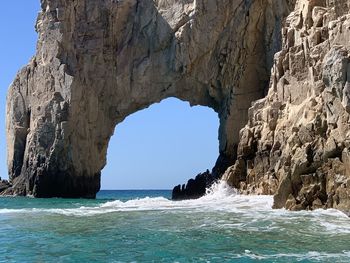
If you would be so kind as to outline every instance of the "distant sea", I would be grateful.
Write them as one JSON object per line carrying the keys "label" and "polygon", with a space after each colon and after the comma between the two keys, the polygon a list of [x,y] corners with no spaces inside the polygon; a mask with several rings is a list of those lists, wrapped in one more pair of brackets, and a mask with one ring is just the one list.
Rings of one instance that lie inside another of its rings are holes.
{"label": "distant sea", "polygon": [[336,210],[325,210],[294,212],[283,210],[272,210],[272,196],[240,196],[222,182],[212,188],[207,195],[197,200],[177,201],[170,201],[171,192],[162,190],[103,191],[99,192],[96,200],[74,199],[38,199],[18,197],[8,197],[0,198],[0,262],[256,262],[350,262],[350,219],[344,214]]}

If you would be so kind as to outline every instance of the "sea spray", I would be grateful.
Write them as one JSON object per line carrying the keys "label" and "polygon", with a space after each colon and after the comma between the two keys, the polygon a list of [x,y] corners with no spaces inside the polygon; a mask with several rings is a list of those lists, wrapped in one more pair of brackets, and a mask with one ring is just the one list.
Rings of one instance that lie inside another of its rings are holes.
{"label": "sea spray", "polygon": [[107,213],[129,211],[143,211],[166,210],[180,210],[213,211],[218,210],[231,212],[237,209],[257,208],[270,209],[272,205],[272,200],[271,196],[244,196],[238,195],[236,190],[232,188],[224,181],[219,181],[207,189],[206,195],[198,199],[185,200],[179,201],[173,201],[160,196],[156,197],[151,197],[137,198],[126,201],[116,200],[106,202],[100,205],[91,207],[87,206],[82,206],[77,208],[57,209],[53,208],[47,209],[34,208],[24,209],[0,209],[0,213],[53,213],[62,214],[68,216],[92,216]]}

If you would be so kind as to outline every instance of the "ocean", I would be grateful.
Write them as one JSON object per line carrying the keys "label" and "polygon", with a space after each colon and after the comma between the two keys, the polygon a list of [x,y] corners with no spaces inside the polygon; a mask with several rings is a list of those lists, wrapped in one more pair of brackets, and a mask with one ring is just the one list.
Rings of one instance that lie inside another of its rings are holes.
{"label": "ocean", "polygon": [[0,262],[350,262],[350,218],[336,210],[323,210],[294,212],[270,209],[273,201],[271,196],[241,196],[222,182],[209,190],[206,196],[196,200],[170,201],[171,191],[164,190],[100,191],[96,200],[76,199],[38,199],[19,197],[0,197]]}

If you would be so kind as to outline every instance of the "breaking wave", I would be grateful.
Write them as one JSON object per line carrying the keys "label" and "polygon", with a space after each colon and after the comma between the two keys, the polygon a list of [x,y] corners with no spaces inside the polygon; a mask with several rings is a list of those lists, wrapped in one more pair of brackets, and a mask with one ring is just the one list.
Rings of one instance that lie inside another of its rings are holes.
{"label": "breaking wave", "polygon": [[[206,195],[198,199],[178,201],[173,201],[163,197],[148,197],[129,200],[124,202],[120,200],[108,201],[97,206],[82,206],[78,208],[68,208],[64,209],[50,208],[46,209],[40,208],[8,209],[0,209],[0,214],[19,213],[53,213],[71,216],[90,216],[107,213],[127,211],[143,211],[166,210],[181,210],[202,211],[206,212],[213,211],[233,212],[242,213],[255,213],[258,217],[260,212],[264,212],[264,218],[268,210],[271,216],[278,216],[291,215],[295,217],[308,215],[317,217],[319,215],[340,218],[338,217],[348,218],[348,216],[336,209],[293,212],[290,212],[283,209],[277,210],[272,210],[273,196],[257,195],[239,195],[236,190],[232,188],[224,181],[220,181],[206,191]],[[325,225],[329,229],[338,227]]]}
{"label": "breaking wave", "polygon": [[[257,195],[240,195],[224,181],[220,181],[206,191],[206,195],[198,199],[178,201],[173,201],[163,197],[151,197],[139,198],[126,201],[116,200],[103,203],[96,206],[83,206],[76,208],[46,208],[0,209],[0,214],[25,213],[40,213],[59,214],[67,216],[91,216],[109,213],[119,212],[140,211],[178,211],[205,212],[223,212],[241,214],[242,217],[247,216],[254,218],[254,220],[264,219],[265,220],[279,218],[283,218],[286,220],[297,220],[301,218],[308,217],[322,225],[327,230],[337,232],[344,232],[350,233],[349,217],[343,213],[335,209],[293,212],[282,209],[276,210],[272,209],[273,200],[273,196]],[[346,224],[339,224],[340,217],[345,220]]]}
{"label": "breaking wave", "polygon": [[71,208],[61,209],[51,208],[47,209],[37,208],[13,209],[0,209],[0,214],[17,213],[52,213],[61,214],[69,216],[90,216],[107,213],[127,211],[143,211],[166,210],[179,210],[204,211],[222,211],[233,212],[241,210],[270,210],[272,205],[273,200],[271,196],[245,196],[237,194],[236,190],[228,186],[226,182],[222,181],[215,184],[206,191],[206,195],[198,199],[178,201],[174,201],[161,197],[148,197],[129,200],[124,202],[120,200],[109,201],[95,207],[82,206],[78,208]]}

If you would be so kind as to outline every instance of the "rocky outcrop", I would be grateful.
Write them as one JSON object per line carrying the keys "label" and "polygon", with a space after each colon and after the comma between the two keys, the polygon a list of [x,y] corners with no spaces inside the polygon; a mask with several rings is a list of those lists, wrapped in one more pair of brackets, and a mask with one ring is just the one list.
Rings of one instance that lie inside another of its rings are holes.
{"label": "rocky outcrop", "polygon": [[[201,105],[213,108],[220,118],[219,139],[220,155],[212,173],[201,174],[185,186],[174,188],[174,198],[197,197],[204,193],[204,187],[223,174],[224,179],[243,193],[273,194],[276,208],[284,207],[294,210],[333,207],[350,212],[350,143],[350,45],[350,0],[216,0],[130,0],[126,1],[104,0],[89,1],[41,0],[42,8],[36,26],[39,36],[36,55],[27,66],[20,71],[9,90],[7,100],[7,128],[9,183],[3,193],[47,197],[94,197],[100,186],[100,171],[105,166],[108,142],[118,124],[131,114],[169,97],[189,101],[191,105]],[[252,101],[256,101],[249,110]]]}
{"label": "rocky outcrop", "polygon": [[174,187],[172,191],[172,200],[176,200],[193,199],[201,197],[206,194],[206,189],[210,187],[218,178],[216,178],[207,170],[206,172],[198,174],[194,179],[189,179],[187,183],[188,184],[179,185]]}
{"label": "rocky outcrop", "polygon": [[350,213],[350,205],[350,94],[350,1],[346,0],[331,1],[319,0],[298,0],[294,10],[287,18],[282,31],[283,41],[282,50],[275,55],[268,95],[264,98],[255,102],[249,110],[248,124],[241,130],[236,163],[225,172],[224,178],[233,186],[239,188],[242,193],[274,194],[274,208],[285,207],[292,210],[324,208],[336,208]]}
{"label": "rocky outcrop", "polygon": [[4,192],[11,187],[10,183],[6,180],[2,180],[0,176],[0,193]]}
{"label": "rocky outcrop", "polygon": [[42,10],[35,25],[39,36],[36,55],[18,74],[9,90],[7,100],[7,123],[8,165],[10,180],[13,185],[10,191],[15,194],[43,197],[59,196],[64,197],[94,197],[100,186],[100,172],[106,163],[106,154],[109,140],[115,128],[127,116],[171,96],[188,101],[192,105],[201,105],[213,108],[218,114],[220,121],[219,137],[220,155],[214,171],[219,174],[235,161],[240,129],[244,126],[248,118],[247,110],[253,100],[263,97],[268,85],[274,55],[281,47],[280,32],[283,20],[293,8],[293,0],[201,0],[130,0],[126,1],[106,0],[87,1],[41,0]]}

